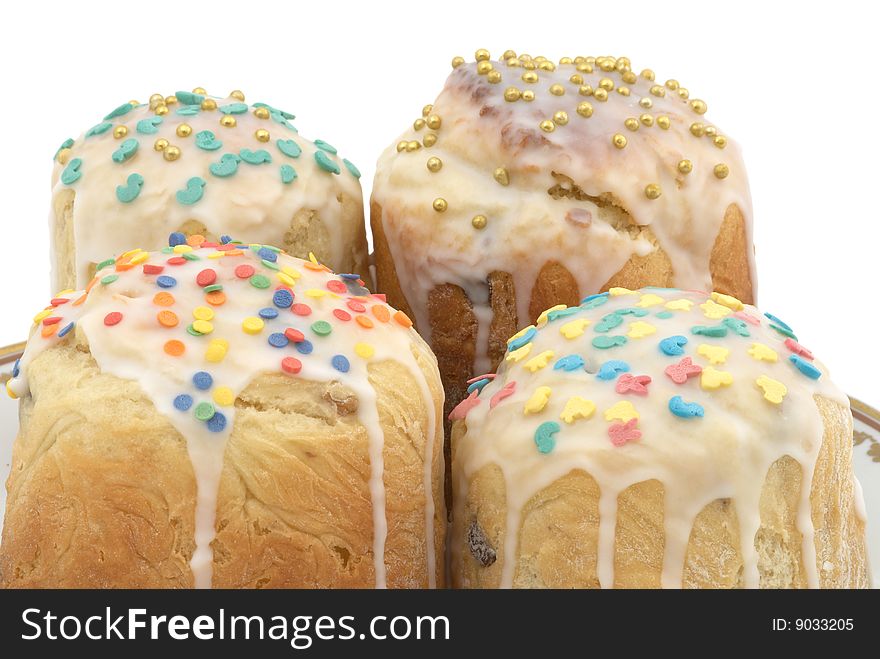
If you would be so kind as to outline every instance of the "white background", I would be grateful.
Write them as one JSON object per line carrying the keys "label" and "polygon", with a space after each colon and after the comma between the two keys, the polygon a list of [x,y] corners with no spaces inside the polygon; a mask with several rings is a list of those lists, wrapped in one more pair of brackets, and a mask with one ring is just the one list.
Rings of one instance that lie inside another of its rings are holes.
{"label": "white background", "polygon": [[294,112],[303,136],[328,140],[363,171],[363,189],[368,196],[376,158],[441,90],[453,54],[472,59],[475,48],[486,47],[496,56],[507,49],[550,57],[609,54],[630,56],[634,69],[653,68],[659,79],[675,78],[710,105],[707,118],[743,146],[754,199],[760,306],[783,318],[830,368],[836,381],[851,394],[877,406],[880,400],[876,382],[880,339],[880,296],[877,291],[880,179],[880,130],[879,37],[865,3],[699,2],[473,2],[282,2],[178,1],[41,3],[3,2],[0,45],[0,219],[5,247],[0,265],[0,288],[3,304],[0,346],[24,339],[33,314],[48,302],[48,215],[52,156],[63,139],[76,136],[121,102],[201,86],[218,95],[240,87],[250,101],[261,100]]}

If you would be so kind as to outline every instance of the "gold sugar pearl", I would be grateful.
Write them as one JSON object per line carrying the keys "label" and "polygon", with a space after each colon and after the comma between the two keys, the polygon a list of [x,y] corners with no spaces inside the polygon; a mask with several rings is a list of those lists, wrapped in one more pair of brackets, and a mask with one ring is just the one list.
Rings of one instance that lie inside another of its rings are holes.
{"label": "gold sugar pearl", "polygon": [[257,140],[264,143],[270,141],[270,134],[268,130],[264,129],[259,129],[255,131],[254,135]]}
{"label": "gold sugar pearl", "polygon": [[188,137],[192,132],[192,128],[188,124],[184,123],[179,125],[176,129],[176,134],[180,137]]}
{"label": "gold sugar pearl", "polygon": [[235,127],[237,124],[236,118],[231,115],[224,115],[220,120],[220,124],[225,127]]}
{"label": "gold sugar pearl", "polygon": [[476,215],[471,219],[472,226],[476,229],[480,230],[485,228],[487,224],[487,217],[484,215]]}
{"label": "gold sugar pearl", "polygon": [[711,137],[713,137],[717,134],[717,130],[715,126],[707,125],[704,130],[704,135]]}
{"label": "gold sugar pearl", "polygon": [[671,122],[670,118],[664,115],[660,115],[662,116],[657,117],[656,122],[660,128],[665,130],[670,128]]}
{"label": "gold sugar pearl", "polygon": [[715,146],[722,149],[726,147],[727,143],[726,137],[719,135],[714,137],[713,142]]}
{"label": "gold sugar pearl", "polygon": [[413,126],[414,130],[419,131],[425,128],[426,124],[426,120],[422,118],[418,118],[413,122]]}
{"label": "gold sugar pearl", "polygon": [[524,90],[521,95],[522,99],[527,102],[533,101],[535,97],[534,91],[530,90]]}
{"label": "gold sugar pearl", "polygon": [[514,102],[520,99],[522,93],[515,87],[508,87],[504,93],[504,97],[507,102]]}
{"label": "gold sugar pearl", "polygon": [[637,78],[636,74],[631,71],[627,71],[621,75],[622,79],[625,83],[630,84],[634,84],[637,82]]}
{"label": "gold sugar pearl", "polygon": [[494,84],[501,82],[502,78],[501,72],[493,69],[487,75],[487,79],[489,83]]}
{"label": "gold sugar pearl", "polygon": [[139,101],[135,99],[133,99],[129,101],[129,104],[133,106],[134,107],[136,107],[140,105]]}
{"label": "gold sugar pearl", "polygon": [[644,97],[640,99],[639,103],[640,107],[644,108],[645,109],[649,109],[653,107],[653,100],[647,97]]}
{"label": "gold sugar pearl", "polygon": [[600,79],[599,83],[599,87],[604,90],[609,91],[613,90],[615,86],[614,82],[608,77]]}
{"label": "gold sugar pearl", "polygon": [[594,91],[593,96],[597,101],[603,102],[607,101],[608,95],[607,91],[603,88],[599,88]]}
{"label": "gold sugar pearl", "polygon": [[114,138],[119,139],[125,137],[128,133],[128,129],[125,125],[116,126],[113,130],[113,134]]}
{"label": "gold sugar pearl", "polygon": [[499,167],[494,170],[493,176],[496,181],[503,186],[507,186],[509,183],[509,174],[507,168]]}
{"label": "gold sugar pearl", "polygon": [[714,175],[719,179],[724,179],[729,175],[730,171],[728,166],[724,163],[716,164],[713,170]]}
{"label": "gold sugar pearl", "polygon": [[401,141],[399,141],[396,146],[397,153],[398,152],[400,152],[404,151],[407,147],[408,142],[405,140]]}
{"label": "gold sugar pearl", "polygon": [[597,64],[599,65],[600,69],[606,72],[614,71],[616,66],[616,62],[611,58],[601,58],[601,60],[597,60]]}
{"label": "gold sugar pearl", "polygon": [[621,95],[625,97],[626,97],[630,96],[630,92],[631,93],[629,88],[625,86],[619,86],[616,91]]}
{"label": "gold sugar pearl", "polygon": [[584,117],[588,117],[592,116],[593,112],[593,107],[588,101],[584,101],[579,103],[577,107],[577,112],[580,116]]}
{"label": "gold sugar pearl", "polygon": [[655,96],[660,97],[664,97],[666,93],[664,88],[659,85],[653,85],[650,89],[650,93]]}
{"label": "gold sugar pearl", "polygon": [[631,117],[624,120],[624,126],[631,131],[638,131],[640,124],[638,119]]}
{"label": "gold sugar pearl", "polygon": [[526,53],[523,53],[519,55],[519,59],[522,61],[528,61],[532,59],[530,55]]}
{"label": "gold sugar pearl", "polygon": [[642,78],[649,81],[655,81],[655,76],[654,72],[650,69],[644,69],[639,74]]}
{"label": "gold sugar pearl", "polygon": [[434,199],[432,206],[435,211],[441,213],[446,211],[448,207],[447,201],[444,199],[439,197]]}
{"label": "gold sugar pearl", "polygon": [[229,96],[241,102],[245,102],[245,96],[243,92],[237,89],[230,92]]}
{"label": "gold sugar pearl", "polygon": [[556,127],[555,123],[550,120],[542,120],[539,125],[542,131],[549,133],[554,131]]}
{"label": "gold sugar pearl", "polygon": [[267,119],[271,116],[269,110],[265,107],[258,107],[253,112],[254,116],[260,119]]}
{"label": "gold sugar pearl", "polygon": [[[212,111],[217,109],[217,102],[213,99],[208,98],[203,100],[200,106],[202,110],[207,111]],[[269,118],[269,113],[266,108],[257,108],[254,112],[255,116],[259,118]],[[261,109],[263,112],[259,114],[258,113]]]}
{"label": "gold sugar pearl", "polygon": [[417,141],[408,141],[406,145],[406,152],[414,152],[418,150],[422,147],[421,143]]}
{"label": "gold sugar pearl", "polygon": [[527,70],[529,71],[533,71],[537,69],[538,68],[536,63],[532,61],[523,61],[522,63],[522,67]]}
{"label": "gold sugar pearl", "polygon": [[703,100],[695,99],[690,102],[690,106],[693,111],[698,114],[703,115],[707,110],[707,105]]}
{"label": "gold sugar pearl", "polygon": [[166,104],[163,104],[156,107],[155,112],[156,115],[161,116],[167,115],[169,111],[169,109]]}
{"label": "gold sugar pearl", "polygon": [[181,150],[177,147],[172,145],[168,145],[163,151],[163,156],[166,161],[175,161],[179,158],[181,154]]}
{"label": "gold sugar pearl", "polygon": [[550,86],[549,90],[551,94],[556,96],[560,96],[564,95],[565,91],[564,87],[560,84],[554,84]]}
{"label": "gold sugar pearl", "polygon": [[592,86],[588,85],[584,85],[579,88],[578,93],[583,96],[591,96],[594,92]]}
{"label": "gold sugar pearl", "polygon": [[681,99],[686,100],[687,100],[689,96],[689,92],[687,89],[683,88],[678,88],[677,93]]}
{"label": "gold sugar pearl", "polygon": [[423,139],[423,143],[425,147],[431,147],[436,143],[437,139],[437,135],[434,133],[427,133]]}
{"label": "gold sugar pearl", "polygon": [[455,69],[464,64],[465,62],[464,58],[459,56],[455,56],[451,61],[451,65],[453,69]]}
{"label": "gold sugar pearl", "polygon": [[580,64],[584,62],[585,60],[586,59],[582,56],[576,56],[574,59],[574,63],[576,64]]}
{"label": "gold sugar pearl", "polygon": [[612,143],[615,147],[619,149],[623,149],[627,144],[627,138],[623,135],[619,133],[615,133],[612,138]]}
{"label": "gold sugar pearl", "polygon": [[538,75],[533,71],[526,71],[521,76],[522,80],[527,83],[536,83],[538,80]]}
{"label": "gold sugar pearl", "polygon": [[568,57],[561,57],[559,61],[559,65],[568,65],[572,64],[572,58]]}
{"label": "gold sugar pearl", "polygon": [[159,104],[164,102],[164,95],[156,93],[149,96],[149,102],[151,106]]}
{"label": "gold sugar pearl", "polygon": [[689,129],[692,134],[697,137],[702,137],[705,133],[705,127],[703,123],[699,122],[695,122],[690,125]]}
{"label": "gold sugar pearl", "polygon": [[570,76],[569,81],[574,84],[581,85],[583,85],[584,81],[583,77],[579,74],[574,74]]}
{"label": "gold sugar pearl", "polygon": [[668,79],[665,83],[666,88],[673,91],[677,90],[680,86],[679,82],[678,81],[673,79]]}
{"label": "gold sugar pearl", "polygon": [[569,117],[567,112],[561,110],[554,113],[554,117],[553,118],[554,122],[558,125],[566,125],[569,121]]}
{"label": "gold sugar pearl", "polygon": [[691,161],[687,159],[683,159],[678,162],[677,167],[678,171],[682,174],[688,174],[693,170],[693,165]]}
{"label": "gold sugar pearl", "polygon": [[625,72],[629,71],[631,67],[631,63],[628,57],[621,57],[617,59],[616,69],[620,72]]}
{"label": "gold sugar pearl", "polygon": [[440,117],[436,114],[432,114],[427,117],[426,122],[427,126],[432,130],[436,130],[440,128],[442,121]]}
{"label": "gold sugar pearl", "polygon": [[593,66],[587,63],[581,63],[576,66],[576,68],[579,72],[586,73],[593,73],[594,69]]}
{"label": "gold sugar pearl", "polygon": [[477,63],[477,72],[481,75],[485,75],[494,69],[493,68],[492,63],[488,61],[481,61]]}
{"label": "gold sugar pearl", "polygon": [[654,118],[651,114],[644,113],[640,115],[639,120],[642,124],[649,127],[654,125]]}
{"label": "gold sugar pearl", "polygon": [[649,199],[654,200],[660,197],[662,193],[660,186],[652,183],[645,187],[645,196]]}
{"label": "gold sugar pearl", "polygon": [[486,61],[490,60],[490,54],[488,50],[484,49],[478,49],[475,53],[475,59],[477,62]]}
{"label": "gold sugar pearl", "polygon": [[167,148],[169,144],[168,140],[164,138],[158,138],[154,143],[154,150],[160,152]]}
{"label": "gold sugar pearl", "polygon": [[515,59],[516,55],[515,51],[508,49],[503,54],[501,58],[505,60],[513,58]]}
{"label": "gold sugar pearl", "polygon": [[197,87],[192,90],[192,94],[197,94],[204,95],[208,92],[202,87]]}
{"label": "gold sugar pearl", "polygon": [[426,164],[427,168],[430,172],[438,172],[442,167],[442,162],[440,158],[432,157],[427,160]]}
{"label": "gold sugar pearl", "polygon": [[549,61],[545,61],[540,63],[538,68],[547,71],[551,72],[556,70],[556,65]]}
{"label": "gold sugar pearl", "polygon": [[516,67],[521,66],[520,61],[516,58],[511,58],[507,59],[506,64],[509,67]]}
{"label": "gold sugar pearl", "polygon": [[433,109],[433,105],[432,104],[428,104],[424,106],[423,106],[421,114],[422,114],[422,117],[426,117],[431,113]]}
{"label": "gold sugar pearl", "polygon": [[178,103],[178,99],[175,95],[166,96],[164,101],[165,105],[170,105]]}

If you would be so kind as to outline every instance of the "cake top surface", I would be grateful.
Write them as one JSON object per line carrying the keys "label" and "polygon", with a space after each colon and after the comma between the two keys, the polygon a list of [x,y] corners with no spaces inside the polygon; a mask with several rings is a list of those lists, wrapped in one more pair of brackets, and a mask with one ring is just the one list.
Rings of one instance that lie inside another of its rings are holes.
{"label": "cake top surface", "polygon": [[[292,123],[294,115],[265,103],[246,104],[244,94],[236,89],[225,98],[208,95],[201,87],[192,92],[178,91],[173,96],[152,95],[147,103],[126,102],[106,113],[101,120],[77,138],[65,140],[55,155],[55,194],[68,188],[77,192],[74,210],[77,248],[85,253],[80,260],[79,280],[83,286],[88,279],[84,272],[87,257],[93,262],[136,243],[152,247],[190,220],[198,220],[216,235],[230,231],[254,241],[275,240],[300,208],[320,210],[331,223],[339,217],[337,194],[344,191],[361,204],[360,171],[328,142],[303,138]],[[125,232],[112,229],[124,225]],[[324,255],[332,261],[336,254]]]}

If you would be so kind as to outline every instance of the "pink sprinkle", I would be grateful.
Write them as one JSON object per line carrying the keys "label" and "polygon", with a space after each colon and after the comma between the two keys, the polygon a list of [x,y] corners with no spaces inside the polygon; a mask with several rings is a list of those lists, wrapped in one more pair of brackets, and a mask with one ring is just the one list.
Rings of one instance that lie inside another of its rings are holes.
{"label": "pink sprinkle", "polygon": [[808,360],[812,361],[814,357],[813,353],[793,339],[791,338],[787,338],[784,343],[790,351]]}
{"label": "pink sprinkle", "polygon": [[341,294],[347,292],[347,287],[342,281],[338,280],[331,280],[326,283],[326,288],[333,292]]}
{"label": "pink sprinkle", "polygon": [[752,325],[756,326],[760,326],[760,320],[749,314],[743,311],[738,311],[733,314],[734,317],[744,321]]}
{"label": "pink sprinkle", "polygon": [[334,309],[333,313],[336,318],[342,321],[350,321],[352,317],[348,312],[342,309]]}
{"label": "pink sprinkle", "polygon": [[347,306],[353,311],[360,313],[364,312],[366,309],[365,305],[358,301],[350,298],[347,302]]}
{"label": "pink sprinkle", "polygon": [[485,379],[493,380],[497,375],[490,373],[489,374],[485,374],[473,377],[466,382],[467,384],[471,384],[480,380]]}
{"label": "pink sprinkle", "polygon": [[625,423],[614,423],[608,429],[609,436],[613,445],[618,447],[622,446],[631,441],[639,440],[642,435],[641,431],[637,428],[638,418],[634,418]]}
{"label": "pink sprinkle", "polygon": [[647,375],[640,375],[634,376],[626,372],[619,378],[615,388],[616,392],[620,394],[624,394],[630,392],[637,394],[644,395],[648,394],[647,386],[653,379]]}
{"label": "pink sprinkle", "polygon": [[474,390],[469,396],[458,404],[450,413],[448,419],[452,421],[465,419],[470,410],[480,404],[479,394],[479,390]]}
{"label": "pink sprinkle", "polygon": [[373,293],[373,297],[378,299],[382,301],[383,302],[387,302],[385,294]]}
{"label": "pink sprinkle", "polygon": [[516,381],[510,381],[500,390],[493,395],[490,400],[490,409],[492,409],[500,402],[514,393],[516,388]]}
{"label": "pink sprinkle", "polygon": [[665,371],[666,375],[670,377],[675,384],[684,384],[689,377],[696,376],[702,372],[702,366],[692,363],[691,357],[684,357],[676,364],[666,367]]}
{"label": "pink sprinkle", "polygon": [[166,263],[170,265],[176,265],[174,266],[186,264],[187,260],[182,257],[172,257],[167,259]]}
{"label": "pink sprinkle", "polygon": [[110,312],[105,316],[104,321],[105,326],[113,326],[117,324],[121,321],[123,317],[122,313],[118,312]]}
{"label": "pink sprinkle", "polygon": [[311,308],[308,305],[300,303],[297,303],[292,305],[291,309],[294,314],[302,316],[309,316],[312,312]]}

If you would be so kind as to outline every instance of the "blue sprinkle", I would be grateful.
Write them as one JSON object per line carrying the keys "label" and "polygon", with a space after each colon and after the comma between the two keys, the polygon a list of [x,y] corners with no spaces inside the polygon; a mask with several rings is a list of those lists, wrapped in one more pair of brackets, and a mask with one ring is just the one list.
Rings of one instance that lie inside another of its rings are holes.
{"label": "blue sprinkle", "polygon": [[75,324],[74,322],[70,322],[61,329],[57,334],[58,337],[61,338],[65,336],[74,328]]}
{"label": "blue sprinkle", "polygon": [[287,346],[289,342],[288,338],[286,337],[284,333],[271,333],[268,338],[268,343],[272,346],[278,348],[282,348]]}
{"label": "blue sprinkle", "polygon": [[262,318],[266,320],[271,320],[277,318],[279,312],[275,309],[270,307],[262,308],[257,314]]}
{"label": "blue sprinkle", "polygon": [[12,372],[12,376],[13,378],[17,378],[19,376],[20,372],[20,359],[17,359],[14,364],[13,367]]}
{"label": "blue sprinkle", "polygon": [[293,294],[289,291],[285,289],[278,289],[273,295],[273,303],[276,307],[284,309],[288,308],[292,305],[293,299]]}
{"label": "blue sprinkle", "polygon": [[821,377],[822,373],[818,368],[808,361],[797,355],[791,355],[789,359],[802,374],[812,379],[817,380]]}
{"label": "blue sprinkle", "polygon": [[602,364],[596,377],[602,380],[612,380],[622,373],[626,373],[631,369],[627,362],[620,360],[609,360]]}
{"label": "blue sprinkle", "polygon": [[745,322],[743,320],[735,318],[725,318],[720,322],[725,326],[738,335],[744,337],[750,337],[750,333]]}
{"label": "blue sprinkle", "polygon": [[609,332],[612,329],[617,327],[623,323],[624,321],[623,317],[617,312],[613,312],[604,316],[598,324],[596,324],[594,328],[596,332],[603,333]]}
{"label": "blue sprinkle", "polygon": [[347,273],[343,274],[339,274],[339,277],[346,279],[352,280],[356,281],[356,280],[360,279],[360,275],[351,273]]}
{"label": "blue sprinkle", "polygon": [[582,310],[578,307],[567,307],[569,308],[550,311],[547,315],[548,321],[553,321],[559,318],[566,317],[577,313]]}
{"label": "blue sprinkle", "polygon": [[304,340],[296,343],[295,346],[298,352],[302,354],[311,354],[313,350],[313,344],[309,340],[305,339]]}
{"label": "blue sprinkle", "polygon": [[539,452],[546,454],[551,452],[555,446],[556,442],[554,435],[562,429],[557,422],[549,421],[541,424],[537,429],[534,436],[534,440]]}
{"label": "blue sprinkle", "polygon": [[208,373],[204,371],[201,371],[194,374],[192,378],[192,381],[195,387],[200,390],[206,390],[210,389],[213,383],[213,377]]}
{"label": "blue sprinkle", "polygon": [[528,343],[533,339],[537,332],[535,327],[529,327],[524,334],[517,338],[512,340],[508,344],[508,351],[513,351],[520,348]]}
{"label": "blue sprinkle", "polygon": [[269,249],[266,247],[261,247],[257,252],[260,258],[273,262],[277,261],[277,255],[274,251]]}
{"label": "blue sprinkle", "polygon": [[583,367],[585,363],[584,359],[579,355],[575,354],[571,354],[563,357],[556,361],[552,369],[556,370],[573,371]]}
{"label": "blue sprinkle", "polygon": [[186,236],[181,232],[172,232],[169,236],[168,242],[170,247],[174,247],[178,245],[186,244]]}
{"label": "blue sprinkle", "polygon": [[470,384],[467,388],[467,393],[470,394],[476,390],[481,392],[484,387],[490,382],[490,378],[482,378]]}
{"label": "blue sprinkle", "polygon": [[774,323],[770,323],[770,328],[782,335],[791,338],[796,341],[798,340],[796,335],[789,329],[787,329]]}
{"label": "blue sprinkle", "polygon": [[159,287],[164,288],[172,288],[177,284],[176,279],[170,276],[162,275],[157,278],[156,282]]}
{"label": "blue sprinkle", "polygon": [[632,315],[636,317],[642,317],[646,316],[650,312],[645,309],[630,307],[626,307],[618,310],[614,313],[622,315],[627,314]]}
{"label": "blue sprinkle", "polygon": [[704,417],[704,408],[696,402],[685,402],[681,396],[675,395],[669,401],[668,406],[670,411],[677,417],[684,418]]}
{"label": "blue sprinkle", "polygon": [[791,327],[786,323],[774,315],[769,313],[763,314],[769,319],[784,328],[790,331],[793,331]]}
{"label": "blue sprinkle", "polygon": [[318,139],[314,141],[315,146],[329,153],[333,154],[337,154],[337,149],[323,140]]}
{"label": "blue sprinkle", "polygon": [[231,236],[227,235],[223,234],[225,235],[221,235],[220,240],[221,244],[227,244],[231,242],[232,240]]}
{"label": "blue sprinkle", "polygon": [[349,360],[345,356],[337,354],[333,356],[331,362],[333,367],[340,372],[345,373],[349,371],[350,367]]}
{"label": "blue sprinkle", "polygon": [[218,411],[206,423],[209,430],[213,432],[222,432],[225,428],[227,424],[227,420],[224,414]]}
{"label": "blue sprinkle", "polygon": [[673,317],[674,314],[670,311],[662,311],[655,314],[656,317],[664,320]]}
{"label": "blue sprinkle", "polygon": [[666,355],[671,356],[676,356],[684,354],[684,350],[683,346],[688,343],[687,337],[680,335],[677,335],[668,337],[660,341],[659,346],[660,350]]}
{"label": "blue sprinkle", "polygon": [[[581,300],[581,305],[593,303],[596,300],[601,299],[606,302],[610,294],[607,292],[604,293],[594,294],[586,297]],[[595,305],[596,306],[600,306],[603,302]]]}
{"label": "blue sprinkle", "polygon": [[174,398],[173,404],[176,409],[180,411],[186,411],[190,409],[193,403],[193,399],[190,395],[186,394],[180,394]]}

